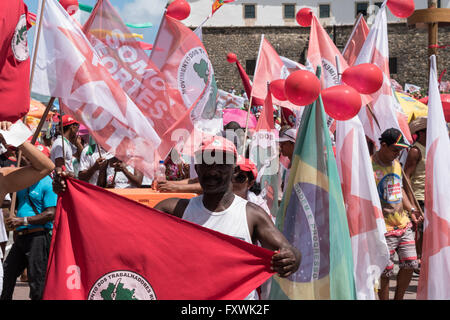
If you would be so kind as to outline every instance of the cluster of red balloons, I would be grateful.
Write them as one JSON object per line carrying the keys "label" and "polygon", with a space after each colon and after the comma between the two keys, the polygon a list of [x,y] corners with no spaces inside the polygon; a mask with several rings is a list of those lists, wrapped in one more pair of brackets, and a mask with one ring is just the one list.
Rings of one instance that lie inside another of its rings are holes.
{"label": "cluster of red balloons", "polygon": [[173,18],[181,21],[189,17],[191,10],[190,4],[185,0],[174,0],[167,8],[167,15]]}
{"label": "cluster of red balloons", "polygon": [[342,80],[344,84],[338,85],[321,90],[321,85],[319,80],[311,71],[301,70],[293,72],[286,80],[280,79],[270,82],[270,89],[273,96],[280,101],[288,101],[295,105],[303,106],[308,105],[315,101],[321,94],[326,113],[335,119],[343,121],[348,120],[357,115],[362,105],[362,101],[361,94],[372,94],[378,91],[381,87],[383,83],[383,72],[374,64],[367,63],[351,67],[345,70],[342,76]]}

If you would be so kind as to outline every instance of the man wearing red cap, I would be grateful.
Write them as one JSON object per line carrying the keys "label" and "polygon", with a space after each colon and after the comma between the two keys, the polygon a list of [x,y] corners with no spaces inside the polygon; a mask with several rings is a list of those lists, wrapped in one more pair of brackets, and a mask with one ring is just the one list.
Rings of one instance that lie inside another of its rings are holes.
{"label": "man wearing red cap", "polygon": [[[260,242],[264,248],[277,251],[272,258],[272,269],[282,277],[287,277],[296,271],[299,267],[301,256],[300,252],[289,243],[283,235],[275,226],[265,211],[259,207],[238,196],[233,193],[232,177],[235,172],[235,168],[238,155],[234,143],[222,137],[214,136],[203,140],[200,150],[195,153],[195,169],[198,175],[199,182],[203,190],[203,195],[190,199],[171,198],[162,201],[154,207],[157,209],[214,230],[240,239],[250,243]],[[246,299],[256,299],[256,292],[252,292]]]}
{"label": "man wearing red cap", "polygon": [[53,143],[51,151],[51,159],[55,164],[56,168],[63,168],[64,166],[67,171],[74,173],[73,158],[79,159],[84,146],[81,144],[81,140],[77,135],[79,127],[79,123],[72,117],[68,115],[64,115],[62,118],[63,132],[63,136],[58,136]]}

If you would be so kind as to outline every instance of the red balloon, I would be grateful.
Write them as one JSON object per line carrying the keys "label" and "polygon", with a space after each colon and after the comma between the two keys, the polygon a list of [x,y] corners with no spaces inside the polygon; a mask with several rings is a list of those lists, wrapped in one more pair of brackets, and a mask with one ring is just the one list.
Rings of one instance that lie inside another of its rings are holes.
{"label": "red balloon", "polygon": [[292,103],[296,105],[303,106],[308,105],[315,101],[318,97],[320,93],[321,85],[319,79],[312,73],[308,71],[304,70],[299,70],[290,74],[285,81],[285,94],[288,100]]}
{"label": "red balloon", "polygon": [[79,4],[77,0],[61,0],[59,1],[62,7],[71,15],[72,15],[75,13],[79,10]]}
{"label": "red balloon", "polygon": [[342,81],[346,84],[356,89],[359,93],[366,94],[372,94],[378,91],[381,87],[383,83],[383,74],[380,68],[374,64],[370,63],[365,63],[359,65],[353,66],[346,69],[342,75]]}
{"label": "red balloon", "polygon": [[296,15],[296,20],[300,25],[304,27],[308,27],[311,25],[312,21],[312,16],[313,14],[311,9],[309,8],[301,8]]}
{"label": "red balloon", "polygon": [[237,57],[236,54],[235,54],[231,52],[227,54],[227,61],[230,63],[235,63],[237,61]]}
{"label": "red balloon", "polygon": [[357,115],[361,107],[362,103],[361,96],[356,90],[349,86],[345,85],[338,85],[326,89],[321,92],[322,98],[324,104],[325,112],[334,119],[343,121],[348,120],[352,118]]}
{"label": "red balloon", "polygon": [[287,98],[284,91],[285,85],[285,80],[283,79],[277,79],[279,80],[275,80],[270,83],[270,89],[273,96],[277,99],[281,101],[285,101],[288,99]]}
{"label": "red balloon", "polygon": [[178,20],[183,20],[189,17],[191,9],[190,5],[187,1],[183,0],[174,0],[167,8],[167,15]]}
{"label": "red balloon", "polygon": [[396,17],[401,18],[407,18],[412,15],[415,9],[415,7],[414,0],[387,0],[387,5],[390,10]]}

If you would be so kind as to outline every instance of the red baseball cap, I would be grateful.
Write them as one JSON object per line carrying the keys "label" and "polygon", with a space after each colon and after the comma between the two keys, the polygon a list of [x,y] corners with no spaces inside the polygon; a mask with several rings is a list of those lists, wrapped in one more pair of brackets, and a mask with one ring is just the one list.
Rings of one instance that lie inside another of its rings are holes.
{"label": "red baseball cap", "polygon": [[237,161],[237,165],[240,169],[240,170],[248,172],[252,172],[254,179],[256,179],[258,173],[256,165],[249,159],[239,156]]}
{"label": "red baseball cap", "polygon": [[[206,151],[219,151],[230,154],[233,154],[236,159],[238,156],[237,150],[234,144],[229,140],[223,137],[219,136],[207,136],[204,137],[200,146],[195,153],[196,157],[201,156]],[[201,161],[199,158],[195,163],[200,163]]]}
{"label": "red baseball cap", "polygon": [[63,115],[62,119],[63,127],[68,126],[72,124],[78,124],[80,123],[76,121],[72,116],[68,115]]}
{"label": "red baseball cap", "polygon": [[[36,141],[34,145],[35,145],[38,150],[42,152],[48,157],[50,157],[50,152],[49,148],[43,145],[37,141]],[[31,142],[32,138],[32,136],[31,136],[26,140],[29,142]]]}

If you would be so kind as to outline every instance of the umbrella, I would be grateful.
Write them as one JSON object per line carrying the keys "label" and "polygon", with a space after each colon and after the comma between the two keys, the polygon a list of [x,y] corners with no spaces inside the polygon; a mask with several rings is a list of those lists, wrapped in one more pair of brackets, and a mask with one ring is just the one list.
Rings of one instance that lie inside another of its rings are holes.
{"label": "umbrella", "polygon": [[[440,94],[443,107],[444,114],[445,120],[446,122],[450,122],[450,94]],[[425,104],[428,104],[428,97],[427,97],[420,99],[421,102]]]}
{"label": "umbrella", "polygon": [[[242,128],[246,128],[247,111],[239,109],[224,109],[223,112],[223,124],[225,125],[232,121],[234,121],[238,123],[241,127]],[[250,114],[248,126],[249,129],[253,129],[256,127],[257,121],[256,117],[252,114]]]}
{"label": "umbrella", "polygon": [[395,92],[397,99],[399,102],[404,112],[408,117],[408,123],[415,119],[419,117],[426,117],[428,112],[428,108],[427,105],[421,102],[406,94],[399,92]]}

